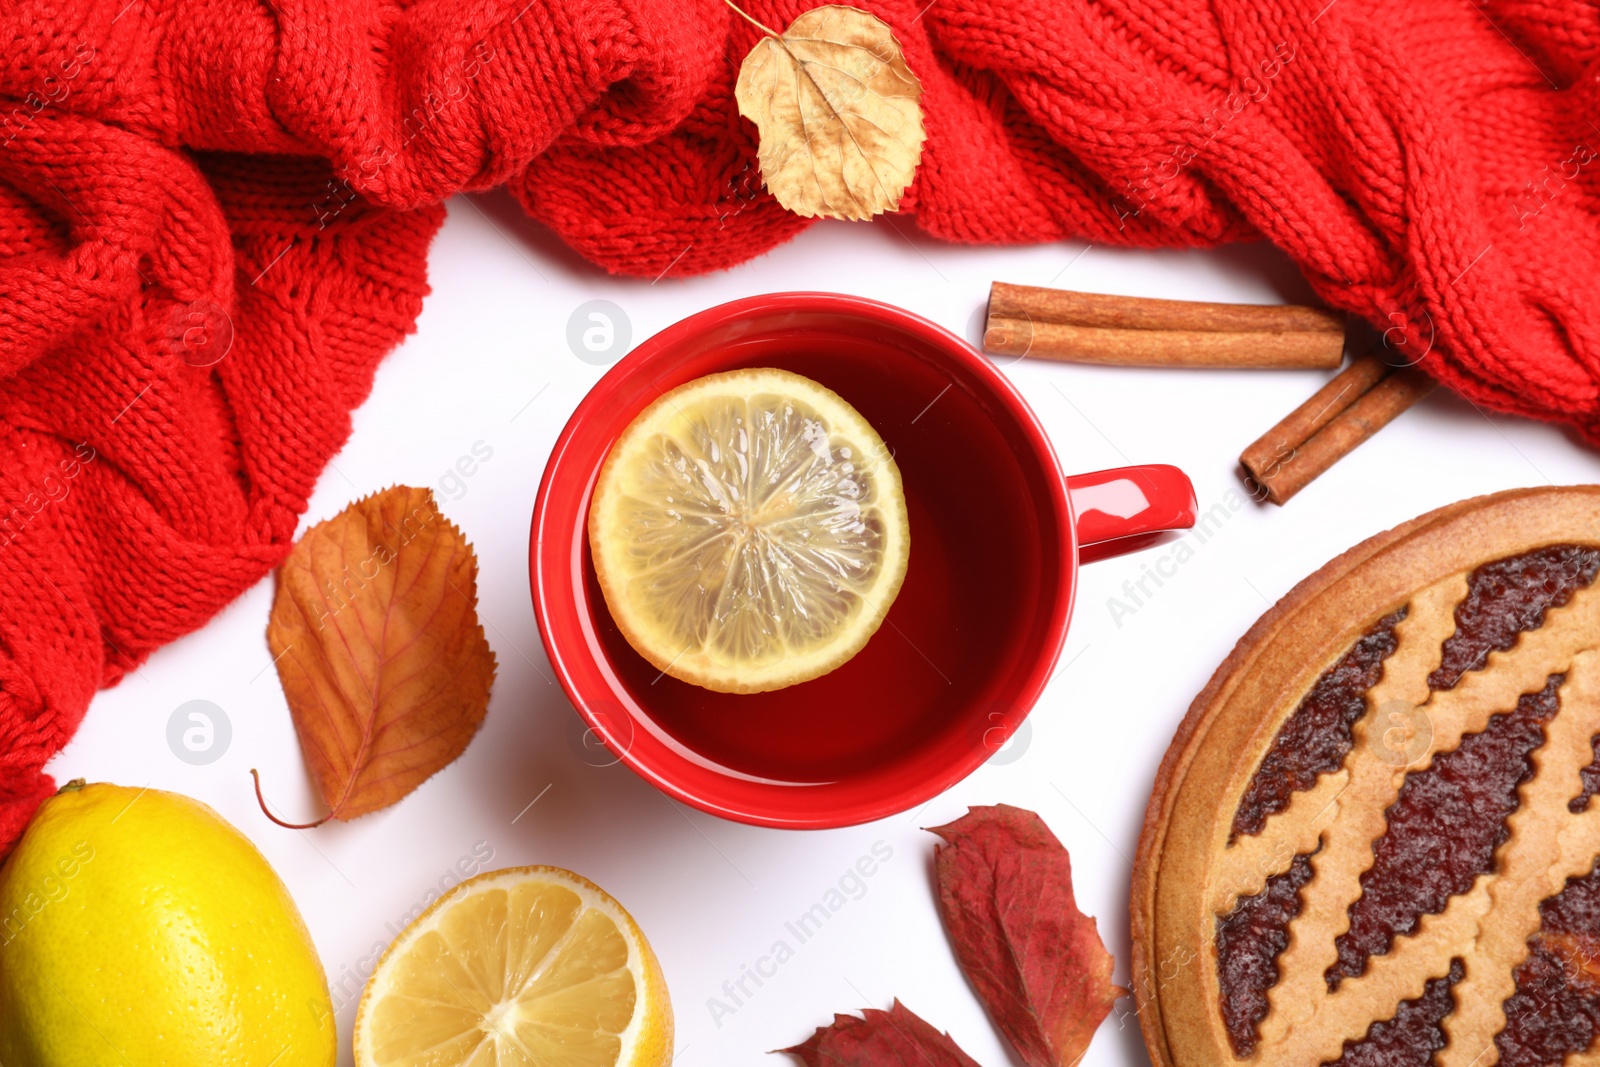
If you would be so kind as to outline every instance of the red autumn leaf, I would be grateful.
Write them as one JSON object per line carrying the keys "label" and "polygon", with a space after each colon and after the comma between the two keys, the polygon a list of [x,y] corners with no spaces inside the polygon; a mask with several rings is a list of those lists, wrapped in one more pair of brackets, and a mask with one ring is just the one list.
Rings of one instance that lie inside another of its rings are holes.
{"label": "red autumn leaf", "polygon": [[862,1018],[838,1013],[830,1026],[817,1028],[810,1039],[799,1045],[781,1050],[798,1058],[809,1067],[977,1067],[977,1063],[964,1053],[947,1034],[940,1032],[895,1000],[890,1010],[864,1009]]}
{"label": "red autumn leaf", "polygon": [[974,808],[950,825],[931,829],[947,843],[935,850],[939,908],[959,963],[994,1021],[1027,1067],[1069,1067],[1082,1057],[1098,1026],[1124,991],[1112,984],[1113,960],[1101,942],[1093,919],[1079,912],[1073,894],[1069,854],[1035,813],[1005,805]]}
{"label": "red autumn leaf", "polygon": [[281,565],[267,635],[305,758],[328,812],[324,819],[350,820],[396,802],[461,754],[483,721],[496,666],[476,612],[477,558],[459,529],[438,513],[430,490],[397,486],[356,501],[338,515],[309,529]]}

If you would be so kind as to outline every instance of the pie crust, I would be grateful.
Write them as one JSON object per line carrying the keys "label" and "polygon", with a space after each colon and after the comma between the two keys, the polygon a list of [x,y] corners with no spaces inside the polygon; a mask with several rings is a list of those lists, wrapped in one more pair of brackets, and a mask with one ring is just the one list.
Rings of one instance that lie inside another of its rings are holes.
{"label": "pie crust", "polygon": [[1144,1038],[1155,1067],[1321,1067],[1475,1067],[1600,1063],[1600,803],[1588,804],[1600,776],[1600,485],[1510,491],[1449,505],[1364,541],[1301,582],[1251,628],[1190,707],[1162,761],[1144,822],[1130,894],[1134,997]]}

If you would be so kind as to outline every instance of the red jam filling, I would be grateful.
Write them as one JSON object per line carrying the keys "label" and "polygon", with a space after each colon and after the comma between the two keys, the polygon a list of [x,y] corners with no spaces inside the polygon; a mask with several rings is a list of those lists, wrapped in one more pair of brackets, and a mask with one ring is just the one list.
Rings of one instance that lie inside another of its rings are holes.
{"label": "red jam filling", "polygon": [[1531,755],[1544,741],[1544,726],[1559,709],[1558,689],[1565,676],[1551,675],[1542,691],[1521,696],[1514,712],[1493,716],[1483,731],[1464,737],[1455,750],[1439,754],[1428,767],[1407,774],[1396,802],[1386,811],[1387,829],[1373,844],[1374,862],[1360,878],[1362,894],[1349,908],[1350,928],[1336,940],[1340,960],[1326,972],[1330,991],[1337,989],[1342,979],[1364,973],[1369,956],[1387,954],[1397,936],[1411,935],[1422,915],[1442,912],[1451,897],[1469,891],[1478,876],[1493,869],[1496,848],[1509,836],[1505,820],[1519,805],[1518,787],[1532,776]]}
{"label": "red jam filling", "polygon": [[1595,760],[1580,771],[1582,786],[1580,793],[1569,802],[1569,810],[1575,813],[1586,811],[1591,799],[1600,789],[1600,735],[1596,735],[1591,742],[1595,755]]}
{"label": "red jam filling", "polygon": [[1341,1055],[1330,1067],[1425,1067],[1446,1042],[1441,1022],[1454,1006],[1451,989],[1464,975],[1462,960],[1454,959],[1447,976],[1428,981],[1420,998],[1402,1001],[1392,1019],[1373,1023],[1360,1041],[1346,1042]]}
{"label": "red jam filling", "polygon": [[1496,1038],[1500,1067],[1544,1067],[1560,1063],[1567,1054],[1588,1050],[1600,1026],[1600,865],[1583,877],[1570,879],[1561,892],[1541,903],[1541,929],[1530,941],[1530,955],[1515,971],[1516,991],[1504,1004],[1507,1026]]}
{"label": "red jam filling", "polygon": [[1404,608],[1377,621],[1338,662],[1321,676],[1282,726],[1242,797],[1233,822],[1232,836],[1258,834],[1269,816],[1287,808],[1294,793],[1310,788],[1321,774],[1340,769],[1352,745],[1351,726],[1366,711],[1365,692],[1380,679],[1383,663],[1396,647],[1394,628],[1406,615]]}
{"label": "red jam filling", "polygon": [[1276,960],[1288,943],[1288,924],[1300,911],[1299,889],[1312,877],[1308,854],[1298,854],[1287,870],[1269,877],[1260,893],[1240,897],[1231,913],[1217,918],[1216,937],[1221,993],[1221,1008],[1230,1042],[1237,1057],[1249,1057],[1258,1042],[1258,1025],[1268,1010],[1267,992],[1278,980]]}
{"label": "red jam filling", "polygon": [[1521,633],[1541,626],[1546,610],[1565,605],[1576,591],[1591,585],[1600,566],[1600,547],[1569,545],[1552,546],[1483,565],[1470,576],[1468,594],[1455,610],[1457,630],[1443,643],[1441,665],[1428,677],[1431,690],[1451,689],[1465,673],[1482,668],[1490,651],[1508,651]]}

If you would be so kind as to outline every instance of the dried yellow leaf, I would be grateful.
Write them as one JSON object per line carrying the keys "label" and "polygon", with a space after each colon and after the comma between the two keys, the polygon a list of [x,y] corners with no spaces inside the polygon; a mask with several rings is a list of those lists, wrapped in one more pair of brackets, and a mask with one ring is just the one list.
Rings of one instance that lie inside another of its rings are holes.
{"label": "dried yellow leaf", "polygon": [[735,90],[740,113],[757,124],[759,135],[758,161],[765,184],[782,206],[802,216],[865,219],[896,208],[919,163],[925,133],[920,102],[921,88],[889,26],[871,14],[853,7],[830,5],[804,12],[781,34],[767,33],[744,59]]}

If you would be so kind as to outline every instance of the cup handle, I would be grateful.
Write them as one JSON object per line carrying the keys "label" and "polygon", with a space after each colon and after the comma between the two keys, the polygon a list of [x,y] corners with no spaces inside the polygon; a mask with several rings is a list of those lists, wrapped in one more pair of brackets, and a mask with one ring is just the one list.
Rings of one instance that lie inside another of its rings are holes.
{"label": "cup handle", "polygon": [[1130,552],[1153,543],[1167,532],[1192,528],[1196,520],[1196,496],[1190,479],[1178,468],[1164,463],[1123,467],[1065,477],[1066,487],[1075,515],[1081,563]]}

